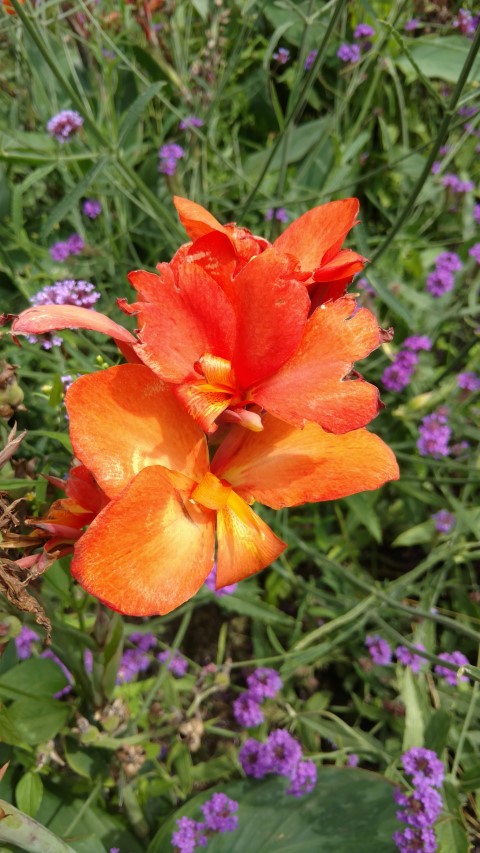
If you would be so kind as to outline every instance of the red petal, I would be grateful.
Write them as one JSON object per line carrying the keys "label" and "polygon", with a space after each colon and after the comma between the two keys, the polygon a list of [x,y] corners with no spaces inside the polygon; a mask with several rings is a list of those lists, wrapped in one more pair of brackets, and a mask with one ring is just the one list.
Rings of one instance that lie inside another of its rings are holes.
{"label": "red petal", "polygon": [[[350,230],[356,222],[359,206],[358,199],[351,198],[332,202],[314,208],[301,216],[289,225],[283,233],[273,244],[276,250],[283,253],[290,253],[299,259],[302,270],[313,270],[319,267],[324,256],[328,252],[336,254]],[[332,260],[330,255],[327,260]]]}
{"label": "red petal", "polygon": [[278,255],[272,248],[267,250],[251,260],[235,278],[237,326],[236,343],[232,364],[239,386],[245,390],[255,383],[261,381],[275,373],[296,350],[301,338],[310,305],[310,301],[305,286],[292,278],[293,267],[291,258]]}
{"label": "red petal", "polygon": [[234,428],[218,450],[210,468],[217,477],[227,480],[246,501],[256,500],[275,509],[310,502],[334,499],[377,488],[389,480],[399,479],[398,465],[391,450],[380,438],[363,429],[337,435],[325,432],[318,424],[307,423],[301,431],[268,415],[264,419],[264,431],[254,434],[241,428]]}
{"label": "red petal", "polygon": [[142,271],[134,271],[129,274],[129,280],[138,291],[142,300],[135,305],[140,329],[139,336],[142,342],[136,349],[143,361],[168,382],[179,383],[196,377],[194,364],[206,353],[231,359],[235,330],[234,310],[223,290],[204,270],[192,263],[184,263],[175,271],[167,264],[162,265],[160,275]]}
{"label": "red petal", "polygon": [[365,357],[380,344],[380,330],[374,315],[364,307],[355,312],[355,302],[353,298],[346,297],[326,304],[317,309],[307,322],[304,335],[296,353],[275,375],[250,392],[255,402],[277,417],[297,426],[302,426],[305,420],[315,421],[328,431],[342,433],[365,426],[378,414],[380,407],[378,388],[360,379],[344,379],[350,372],[354,362]]}
{"label": "red petal", "polygon": [[176,486],[170,473],[161,467],[150,467],[142,470],[128,487],[102,511],[76,545],[72,565],[72,574],[86,590],[110,607],[127,615],[142,616],[168,613],[193,596],[204,582],[213,565],[215,513],[190,504],[187,494]]}
{"label": "red petal", "polygon": [[39,334],[69,328],[81,328],[96,331],[110,336],[117,340],[129,343],[136,343],[134,336],[127,330],[106,316],[94,310],[77,306],[67,305],[51,305],[34,306],[21,313],[12,323],[12,333]]}
{"label": "red petal", "polygon": [[225,228],[216,218],[200,205],[182,197],[174,196],[173,201],[182,224],[191,240],[195,240],[213,231],[225,232]]}
{"label": "red petal", "polygon": [[361,271],[367,259],[352,250],[347,249],[339,252],[334,259],[325,264],[322,263],[313,273],[313,280],[320,282],[331,282],[353,277],[357,273]]}
{"label": "red petal", "polygon": [[235,583],[265,568],[285,550],[286,546],[251,508],[236,493],[231,493],[226,506],[217,513],[217,587]]}
{"label": "red petal", "polygon": [[200,480],[208,466],[208,457],[205,438],[202,432],[175,398],[170,388],[144,365],[121,365],[77,379],[67,392],[66,403],[70,421],[70,432],[75,454],[91,471],[100,486],[110,498],[116,496],[140,470],[152,465],[162,465],[171,470],[177,470],[195,480]]}

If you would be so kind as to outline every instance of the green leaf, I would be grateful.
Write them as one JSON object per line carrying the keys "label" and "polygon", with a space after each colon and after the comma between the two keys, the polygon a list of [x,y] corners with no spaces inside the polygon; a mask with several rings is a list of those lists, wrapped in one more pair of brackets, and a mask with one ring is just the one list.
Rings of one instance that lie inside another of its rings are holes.
{"label": "green leaf", "polygon": [[431,541],[434,531],[433,522],[430,520],[414,526],[404,531],[393,541],[392,546],[395,547],[405,547],[417,544],[423,544]]}
{"label": "green leaf", "polygon": [[30,745],[36,745],[47,741],[55,737],[64,726],[70,712],[69,706],[53,699],[21,699],[11,704],[8,712],[15,724],[15,728],[24,742]]}
{"label": "green leaf", "polygon": [[159,90],[165,86],[165,83],[161,81],[156,81],[145,89],[133,102],[125,114],[120,125],[118,142],[120,146],[130,132],[140,121],[145,112],[146,107],[150,100],[157,94]]}
{"label": "green leaf", "polygon": [[[416,39],[414,43],[409,45],[411,56],[421,71],[427,78],[438,79],[453,83],[457,81],[471,46],[469,40],[457,35],[430,38],[426,37]],[[406,56],[402,55],[396,60],[397,64],[410,80],[414,80],[418,75]],[[476,58],[470,73],[469,80],[478,79],[480,75],[480,57]]]}
{"label": "green leaf", "polygon": [[109,161],[109,157],[103,156],[87,173],[84,178],[71,189],[52,210],[46,222],[42,228],[42,237],[46,237],[50,232],[56,223],[62,219],[77,205],[80,200],[86,193],[90,185],[97,177],[105,167]]}
{"label": "green leaf", "polygon": [[49,438],[60,443],[69,453],[73,453],[70,439],[67,433],[48,431],[50,430],[30,430],[29,433],[29,437],[31,438],[36,436]]}
{"label": "green leaf", "polygon": [[29,771],[22,776],[15,789],[16,804],[19,809],[27,814],[34,818],[40,806],[43,794],[43,784],[41,778],[38,773]]}
{"label": "green leaf", "polygon": [[436,710],[431,716],[426,727],[424,737],[424,746],[429,749],[434,751],[439,756],[447,744],[448,733],[452,722],[452,715],[446,711],[440,710]]}
{"label": "green leaf", "polygon": [[446,808],[446,814],[439,819],[435,826],[440,851],[445,851],[445,853],[467,853],[471,849],[469,843],[467,833],[462,818],[461,804],[459,798],[456,788],[449,782],[445,782],[443,790]]}
{"label": "green leaf", "polygon": [[294,620],[274,607],[248,597],[237,590],[234,595],[226,596],[217,600],[219,605],[225,610],[247,616],[253,619],[258,620],[267,624],[274,624],[292,627]]}
{"label": "green leaf", "polygon": [[17,699],[21,697],[43,697],[50,698],[66,686],[67,681],[62,671],[54,661],[47,659],[32,658],[19,664],[0,677],[0,698],[11,699]]}
{"label": "green leaf", "polygon": [[[317,784],[312,793],[299,799],[285,794],[288,783],[285,779],[269,778],[261,782],[244,781],[222,786],[221,791],[239,803],[239,827],[227,837],[218,833],[209,840],[209,853],[244,853],[248,851],[266,853],[320,853],[395,853],[396,848],[392,840],[392,833],[399,827],[395,815],[396,807],[393,801],[393,786],[376,774],[352,768],[320,767]],[[156,835],[146,853],[166,853],[172,849],[170,841],[172,833],[176,829],[175,820],[185,815],[198,820],[201,816],[200,805],[211,797],[215,790],[210,789],[191,800],[168,820]]]}
{"label": "green leaf", "polygon": [[405,667],[400,677],[400,685],[401,683],[400,695],[405,706],[405,724],[403,742],[403,752],[413,747],[421,745],[424,741],[424,722],[421,701],[421,692],[415,676],[410,667]]}
{"label": "green leaf", "polygon": [[[326,117],[305,123],[289,132],[287,157],[285,163],[290,164],[302,160],[311,148],[318,143],[329,127],[330,117]],[[246,173],[253,179],[261,170],[270,153],[268,149],[248,157],[245,166]],[[281,145],[270,163],[270,170],[274,171],[280,169],[283,161],[283,151]]]}

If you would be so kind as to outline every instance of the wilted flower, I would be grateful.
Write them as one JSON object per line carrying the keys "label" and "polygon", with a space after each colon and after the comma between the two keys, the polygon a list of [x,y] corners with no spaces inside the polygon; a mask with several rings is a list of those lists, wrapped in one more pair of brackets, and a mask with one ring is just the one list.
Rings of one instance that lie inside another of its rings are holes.
{"label": "wilted flower", "polygon": [[432,519],[434,522],[435,529],[439,532],[449,534],[455,525],[455,515],[452,513],[444,509],[442,509],[432,515]]}

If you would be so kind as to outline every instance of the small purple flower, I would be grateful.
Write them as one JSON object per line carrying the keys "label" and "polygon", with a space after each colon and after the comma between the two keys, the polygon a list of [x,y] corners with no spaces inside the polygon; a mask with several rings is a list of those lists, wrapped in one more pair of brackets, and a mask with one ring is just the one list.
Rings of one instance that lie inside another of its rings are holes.
{"label": "small purple flower", "polygon": [[263,778],[269,771],[269,764],[266,749],[266,745],[252,738],[248,738],[243,744],[239,752],[239,761],[245,774],[254,778]]}
{"label": "small purple flower", "polygon": [[455,281],[453,273],[444,268],[437,268],[428,275],[426,282],[426,290],[437,299],[454,289]]}
{"label": "small purple flower", "polygon": [[454,529],[456,519],[454,514],[444,509],[432,514],[432,519],[436,530],[441,533],[448,534]]}
{"label": "small purple flower", "polygon": [[468,252],[469,256],[473,258],[479,265],[480,263],[480,242],[475,244],[468,250]]}
{"label": "small purple flower", "polygon": [[474,183],[469,180],[463,180],[453,173],[447,173],[441,178],[441,182],[444,187],[451,190],[455,193],[464,194],[474,190]]}
{"label": "small purple flower", "polygon": [[277,52],[273,54],[273,59],[278,62],[279,65],[284,65],[289,62],[290,56],[290,52],[288,48],[280,47]]}
{"label": "small purple flower", "polygon": [[[395,654],[398,661],[404,666],[409,667],[415,673],[419,672],[422,667],[425,663],[425,659],[412,651],[403,645],[397,647]],[[425,651],[424,644],[418,643],[414,645],[417,650]]]}
{"label": "small purple flower", "polygon": [[20,632],[14,639],[17,656],[20,660],[26,660],[32,656],[32,644],[40,639],[38,634],[27,626],[23,625]]}
{"label": "small purple flower", "polygon": [[308,71],[313,65],[317,56],[318,52],[315,48],[314,50],[310,51],[307,56],[305,60],[304,67],[304,69]]}
{"label": "small purple flower", "polygon": [[274,208],[269,208],[266,212],[264,217],[266,221],[271,221],[274,219],[281,222],[288,222],[289,218],[289,215],[285,209],[281,207],[276,209]]}
{"label": "small purple flower", "polygon": [[[187,672],[189,664],[187,659],[182,654],[177,651],[176,650],[168,664],[167,669],[177,678],[183,677]],[[167,649],[167,650],[161,652],[156,656],[160,663],[166,663],[169,659],[171,655],[171,651]]]}
{"label": "small purple flower", "polygon": [[68,279],[54,282],[54,285],[48,285],[31,297],[30,302],[34,305],[65,304],[72,305],[76,305],[81,307],[92,308],[100,297],[100,293],[95,290],[95,286],[90,282],[83,280],[76,280]]}
{"label": "small purple flower", "polygon": [[479,225],[480,223],[480,204],[475,204],[474,207],[473,212],[473,216],[475,220]]}
{"label": "small purple flower", "polygon": [[179,145],[175,143],[167,143],[161,147],[158,153],[160,158],[159,167],[160,172],[169,176],[173,176],[176,170],[178,160],[182,159],[185,155],[185,150]]}
{"label": "small purple flower", "polygon": [[359,23],[356,27],[353,34],[353,38],[357,39],[370,38],[375,36],[375,30],[370,25],[363,23]]}
{"label": "small purple flower", "polygon": [[262,723],[264,719],[262,711],[255,697],[247,690],[233,701],[233,714],[236,721],[240,726],[247,728],[255,727]]}
{"label": "small purple flower", "polygon": [[40,656],[41,658],[50,659],[59,666],[66,678],[68,683],[63,689],[54,694],[55,699],[61,698],[71,692],[71,686],[73,683],[73,676],[66,666],[60,659],[51,649],[46,649]]}
{"label": "small purple flower", "polygon": [[85,672],[88,674],[91,674],[93,670],[93,654],[91,649],[87,648],[84,651],[83,660]]}
{"label": "small purple flower", "polygon": [[[468,676],[459,674],[453,670],[443,666],[438,665],[433,669],[438,676],[443,677],[448,684],[454,687],[458,686],[458,682],[468,682],[469,680]],[[446,652],[438,655],[439,659],[458,666],[459,668],[469,664],[469,662],[465,655],[459,651],[455,651],[451,653]]]}
{"label": "small purple flower", "polygon": [[435,260],[436,267],[443,269],[449,272],[455,272],[459,271],[463,268],[463,264],[458,254],[454,252],[444,252],[439,254]]}
{"label": "small purple flower", "polygon": [[447,417],[440,409],[422,419],[419,429],[419,437],[416,444],[421,456],[431,456],[436,459],[449,455],[449,443],[451,436],[451,429],[448,424]]}
{"label": "small purple flower", "polygon": [[215,562],[211,571],[205,580],[205,584],[211,592],[215,593],[218,598],[234,593],[237,588],[238,584],[236,583],[224,586],[216,590],[216,575],[217,569]]}
{"label": "small purple flower", "polygon": [[60,262],[64,262],[70,255],[70,251],[68,246],[66,242],[62,241],[58,241],[51,246],[49,250],[51,257],[54,261]]}
{"label": "small purple flower", "polygon": [[408,827],[402,831],[396,831],[393,835],[393,840],[399,849],[400,853],[435,853],[437,846],[435,832],[430,828],[416,828]]}
{"label": "small purple flower", "polygon": [[407,32],[412,32],[416,30],[420,25],[420,21],[419,20],[415,18],[411,18],[406,21],[404,26],[404,30]]}
{"label": "small purple flower", "polygon": [[140,651],[147,652],[154,648],[157,644],[157,640],[155,636],[151,633],[132,632],[128,637],[129,641],[137,647]]}
{"label": "small purple flower", "polygon": [[433,345],[431,340],[428,336],[422,335],[416,335],[408,337],[404,340],[403,345],[404,348],[413,351],[411,352],[426,351],[430,351]]}
{"label": "small purple flower", "polygon": [[271,732],[265,744],[265,759],[267,763],[269,772],[280,775],[291,776],[302,757],[302,750],[299,742],[284,729],[278,729]]}
{"label": "small purple flower", "polygon": [[475,392],[480,390],[480,376],[472,371],[467,371],[457,375],[457,383],[458,387],[464,390],[471,392]]}
{"label": "small purple flower", "polygon": [[359,61],[361,56],[361,50],[360,46],[356,44],[343,43],[337,51],[336,56],[342,61],[346,63],[354,63]]}
{"label": "small purple flower", "polygon": [[128,649],[123,652],[115,683],[120,684],[130,682],[140,673],[145,672],[149,667],[151,662],[149,655],[137,649]]}
{"label": "small purple flower", "polygon": [[379,665],[387,665],[391,663],[392,657],[392,649],[386,640],[380,637],[377,633],[376,635],[368,635],[365,639],[365,644],[367,647],[370,655],[374,664]]}
{"label": "small purple flower", "polygon": [[47,131],[53,136],[62,144],[72,138],[79,130],[82,126],[84,121],[82,117],[78,112],[70,110],[64,110],[50,119],[47,124]]}
{"label": "small purple flower", "polygon": [[[179,130],[189,130],[192,128],[199,128],[204,125],[204,121],[198,117],[194,115],[189,115],[180,121],[179,126]],[[184,157],[183,152],[179,157]],[[181,148],[178,145],[177,148]],[[172,156],[171,154],[166,156]]]}
{"label": "small purple flower", "polygon": [[423,784],[418,786],[410,795],[406,795],[397,789],[395,792],[394,797],[397,804],[402,806],[403,810],[397,811],[397,819],[417,828],[425,828],[433,825],[442,811],[443,804],[441,794],[429,785]]}
{"label": "small purple flower", "polygon": [[382,375],[381,380],[384,386],[389,390],[397,393],[407,387],[418,363],[418,356],[414,352],[405,350],[398,353],[393,363],[386,368]]}
{"label": "small purple flower", "polygon": [[406,773],[412,776],[412,783],[415,785],[428,785],[439,788],[442,786],[445,773],[445,769],[443,764],[432,750],[421,747],[413,747],[402,755],[402,762]]}
{"label": "small purple flower", "polygon": [[266,698],[273,698],[279,692],[283,685],[281,678],[276,670],[268,668],[259,668],[247,676],[247,683],[250,695],[258,702],[262,702]]}
{"label": "small purple flower", "polygon": [[477,25],[477,18],[471,14],[473,13],[466,9],[460,8],[456,17],[453,22],[453,26],[459,30],[464,35],[470,36],[475,33]]}
{"label": "small purple flower", "polygon": [[300,797],[311,792],[315,787],[317,779],[317,770],[313,760],[300,760],[290,776],[290,786],[285,792],[296,797]]}
{"label": "small purple flower", "polygon": [[371,296],[376,296],[375,291],[371,284],[365,276],[362,276],[355,281],[355,286],[361,289],[365,293]]}
{"label": "small purple flower", "polygon": [[238,802],[234,801],[222,793],[214,793],[210,800],[205,802],[201,807],[204,816],[206,829],[208,830],[222,833],[234,831],[238,826],[238,817],[234,812],[238,811]]}
{"label": "small purple flower", "polygon": [[78,234],[74,232],[66,241],[66,245],[68,249],[69,254],[74,255],[80,254],[83,250],[85,245],[82,237]]}
{"label": "small purple flower", "polygon": [[194,853],[196,847],[201,846],[205,847],[208,843],[208,838],[205,834],[205,825],[187,817],[183,817],[176,820],[178,830],[172,834],[171,844],[178,853]]}
{"label": "small purple flower", "polygon": [[352,767],[354,767],[358,766],[360,760],[358,755],[354,753],[351,753],[347,758],[346,762],[347,766]]}
{"label": "small purple flower", "polygon": [[101,204],[98,200],[92,199],[86,199],[83,203],[82,208],[83,214],[89,218],[93,220],[97,218],[101,214],[102,210]]}

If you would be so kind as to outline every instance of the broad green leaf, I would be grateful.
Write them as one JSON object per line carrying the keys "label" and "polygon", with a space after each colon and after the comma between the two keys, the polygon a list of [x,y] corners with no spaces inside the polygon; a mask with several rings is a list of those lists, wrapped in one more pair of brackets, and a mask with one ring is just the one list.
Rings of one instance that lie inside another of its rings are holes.
{"label": "broad green leaf", "polygon": [[41,778],[38,773],[28,771],[22,777],[18,783],[15,790],[16,804],[19,809],[34,818],[40,806],[43,794],[43,784]]}
{"label": "broad green leaf", "polygon": [[48,431],[50,430],[32,430],[28,433],[30,438],[36,436],[49,438],[60,443],[69,453],[73,453],[70,439],[67,433]]}
{"label": "broad green leaf", "polygon": [[424,722],[422,710],[421,693],[419,685],[415,675],[412,671],[410,667],[404,667],[400,677],[400,695],[405,706],[405,723],[403,741],[403,752],[411,748],[423,745],[424,737]]}
{"label": "broad green leaf", "polygon": [[[320,119],[305,123],[298,127],[293,129],[289,134],[288,149],[285,163],[290,164],[302,160],[312,147],[317,144],[329,126],[330,118],[331,117],[327,116]],[[260,171],[269,155],[269,150],[254,154],[247,159],[245,163],[245,167],[246,173],[252,178]],[[283,155],[282,145],[280,146],[274,157],[270,166],[270,170],[274,171],[279,169],[282,165]]]}
{"label": "broad green leaf", "polygon": [[[216,834],[209,840],[208,853],[247,853],[335,853],[392,853],[396,850],[391,834],[399,827],[395,816],[396,808],[393,799],[393,786],[380,776],[366,771],[348,768],[320,767],[317,784],[311,794],[298,799],[284,794],[288,784],[287,780],[276,777],[260,781],[242,781],[221,787],[222,792],[239,803],[239,827],[229,835]],[[170,839],[176,828],[176,819],[186,815],[198,820],[202,817],[200,805],[212,796],[214,790],[210,789],[191,800],[164,824],[148,848],[147,853],[167,853],[172,850]]]}
{"label": "broad green leaf", "polygon": [[[432,79],[440,79],[452,83],[456,83],[471,47],[470,41],[464,37],[455,35],[430,38],[426,37],[416,39],[410,47],[410,52],[414,61],[425,76]],[[399,67],[406,75],[409,80],[413,80],[417,77],[417,73],[406,56],[402,55],[395,61]],[[477,56],[470,73],[469,80],[478,80],[480,76],[480,57]]]}
{"label": "broad green leaf", "polygon": [[450,782],[445,782],[443,790],[446,808],[445,812],[435,825],[435,829],[441,853],[467,853],[471,849],[468,838],[465,826],[463,822],[461,805],[456,788]]}
{"label": "broad green leaf", "polygon": [[32,658],[19,664],[0,677],[0,698],[11,699],[18,699],[22,697],[45,697],[50,698],[66,686],[67,681],[61,669],[54,661],[47,659]]}
{"label": "broad green leaf", "polygon": [[36,745],[47,741],[55,737],[63,727],[70,713],[69,706],[53,699],[40,698],[42,699],[21,699],[13,703],[8,710],[10,717],[14,722],[15,728],[23,740],[30,745]]}
{"label": "broad green leaf", "polygon": [[392,546],[395,547],[407,547],[412,545],[430,542],[434,533],[434,529],[433,522],[430,520],[414,526],[404,531],[393,541]]}

